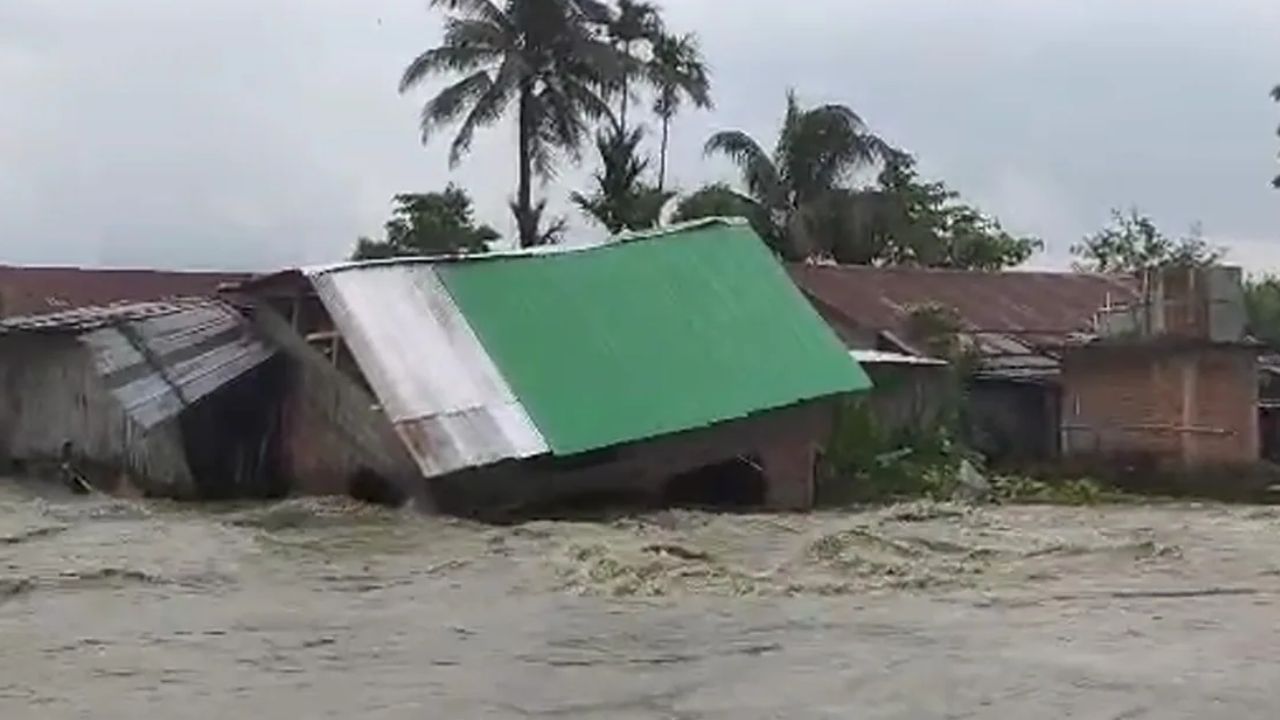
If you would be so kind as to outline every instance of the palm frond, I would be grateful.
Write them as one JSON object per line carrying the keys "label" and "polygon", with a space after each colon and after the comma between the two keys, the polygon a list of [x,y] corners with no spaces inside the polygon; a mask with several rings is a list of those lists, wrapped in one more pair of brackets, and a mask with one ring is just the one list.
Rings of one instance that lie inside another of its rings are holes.
{"label": "palm frond", "polygon": [[475,100],[471,110],[463,121],[451,145],[449,160],[450,166],[457,166],[470,147],[476,129],[497,122],[513,97],[519,82],[520,70],[519,63],[513,56],[509,56],[493,78],[487,90]]}
{"label": "palm frond", "polygon": [[673,116],[686,96],[697,107],[707,109],[713,106],[710,94],[710,74],[702,58],[696,35],[688,34],[681,36],[664,36],[654,43],[652,61],[645,65],[646,80],[657,90],[654,106],[655,113],[664,118]]}
{"label": "palm frond", "polygon": [[468,104],[485,95],[494,83],[487,72],[479,71],[445,88],[423,106],[420,122],[423,143],[427,142],[430,136],[438,127],[452,123],[462,115]]}
{"label": "palm frond", "polygon": [[504,53],[514,49],[516,36],[507,29],[497,24],[474,19],[446,18],[442,45],[448,47],[486,49],[494,53]]}
{"label": "palm frond", "polygon": [[404,93],[421,83],[431,76],[448,72],[463,72],[472,71],[482,65],[499,57],[500,53],[490,48],[462,46],[442,46],[425,51],[412,61],[403,74],[399,84],[399,92]]}
{"label": "palm frond", "polygon": [[756,141],[742,131],[723,131],[715,134],[708,140],[703,152],[708,155],[722,154],[738,165],[748,189],[758,202],[771,206],[777,206],[786,202],[780,195],[781,187],[778,168]]}
{"label": "palm frond", "polygon": [[510,29],[512,24],[509,17],[500,7],[491,0],[430,0],[430,7],[435,8],[441,8],[451,12],[457,13],[462,17],[480,20]]}

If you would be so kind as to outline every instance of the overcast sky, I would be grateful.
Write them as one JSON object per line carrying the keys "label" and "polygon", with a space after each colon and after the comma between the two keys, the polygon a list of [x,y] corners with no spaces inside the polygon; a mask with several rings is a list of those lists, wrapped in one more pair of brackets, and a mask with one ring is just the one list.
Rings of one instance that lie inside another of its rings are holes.
{"label": "overcast sky", "polygon": [[[417,0],[0,0],[0,262],[260,269],[341,259],[359,234],[377,234],[394,192],[435,190],[453,179],[473,191],[481,217],[510,234],[506,204],[514,184],[513,128],[505,124],[481,135],[461,169],[449,171],[444,143],[423,149],[418,142],[415,115],[424,96],[397,96],[395,84],[406,61],[438,39],[439,16]],[[848,102],[881,134],[918,154],[925,174],[943,179],[1015,231],[1040,235],[1050,247],[1035,266],[1066,267],[1068,246],[1103,223],[1111,206],[1139,205],[1173,234],[1199,220],[1211,240],[1230,246],[1233,259],[1256,270],[1280,269],[1280,192],[1268,188],[1278,170],[1280,107],[1266,96],[1280,78],[1280,0],[805,0],[785,4],[755,0],[665,0],[670,25],[699,32],[714,72],[717,111],[678,119],[672,157],[675,180],[683,187],[732,176],[724,164],[703,160],[699,147],[712,130],[733,126],[772,140],[788,86],[808,100]],[[544,188],[561,208],[567,186],[580,184],[583,168]],[[578,220],[575,233],[597,232]]]}

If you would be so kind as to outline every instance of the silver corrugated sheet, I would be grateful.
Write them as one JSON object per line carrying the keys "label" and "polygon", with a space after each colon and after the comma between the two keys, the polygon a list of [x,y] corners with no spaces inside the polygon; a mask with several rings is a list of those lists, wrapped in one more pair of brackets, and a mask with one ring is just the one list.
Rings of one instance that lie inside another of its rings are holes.
{"label": "silver corrugated sheet", "polygon": [[183,308],[170,314],[118,323],[84,334],[80,340],[91,350],[99,374],[130,416],[143,427],[149,428],[166,420],[270,358],[273,352],[249,332],[245,323],[234,309],[217,303]]}
{"label": "silver corrugated sheet", "polygon": [[462,469],[548,453],[549,448],[430,265],[424,264],[358,266],[311,273],[313,285],[384,409],[395,424],[425,476],[435,477]]}

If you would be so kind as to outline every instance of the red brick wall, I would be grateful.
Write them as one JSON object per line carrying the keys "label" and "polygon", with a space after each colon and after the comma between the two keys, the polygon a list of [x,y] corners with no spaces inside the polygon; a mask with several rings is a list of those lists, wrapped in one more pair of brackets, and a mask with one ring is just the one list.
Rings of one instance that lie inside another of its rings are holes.
{"label": "red brick wall", "polygon": [[1254,462],[1259,456],[1257,417],[1257,377],[1255,353],[1247,349],[1223,347],[1173,348],[1170,347],[1083,348],[1068,353],[1063,362],[1063,452],[1067,456],[1133,454],[1151,455],[1175,464],[1194,465]]}

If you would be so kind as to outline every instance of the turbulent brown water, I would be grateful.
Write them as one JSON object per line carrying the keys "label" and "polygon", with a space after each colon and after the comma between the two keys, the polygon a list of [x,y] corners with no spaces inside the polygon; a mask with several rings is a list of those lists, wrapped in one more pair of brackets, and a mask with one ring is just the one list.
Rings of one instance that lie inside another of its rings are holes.
{"label": "turbulent brown water", "polygon": [[339,500],[290,501],[268,506],[195,507],[70,496],[36,485],[7,481],[0,485],[0,718],[206,718],[238,713],[239,717],[372,718],[1030,718],[1271,718],[1280,715],[1274,684],[1280,652],[1280,512],[1262,508],[1203,506],[971,509],[931,505],[813,516],[736,516],[674,511],[592,522],[536,522],[504,528],[375,509]]}

